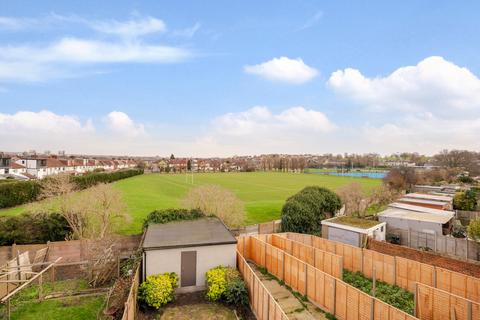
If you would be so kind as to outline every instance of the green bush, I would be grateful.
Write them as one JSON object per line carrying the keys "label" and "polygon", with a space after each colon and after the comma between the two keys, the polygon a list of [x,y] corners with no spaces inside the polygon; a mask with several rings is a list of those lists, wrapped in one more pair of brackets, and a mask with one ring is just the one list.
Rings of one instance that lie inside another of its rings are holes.
{"label": "green bush", "polygon": [[465,191],[457,192],[454,197],[453,201],[453,205],[454,209],[459,210],[469,211],[473,211],[476,209],[477,205],[477,192],[474,190],[469,190]]}
{"label": "green bush", "polygon": [[40,184],[36,181],[19,181],[21,182],[0,183],[0,208],[4,208],[11,207],[22,204],[30,202],[35,201],[39,195],[41,191]]}
{"label": "green bush", "polygon": [[233,268],[221,266],[210,269],[206,274],[207,288],[206,298],[211,301],[222,301],[229,304],[239,306],[244,306],[248,305],[248,293],[245,284],[237,270]]}
{"label": "green bush", "polygon": [[146,304],[151,307],[158,309],[161,307],[174,300],[174,291],[178,286],[178,276],[173,272],[171,273],[165,273],[156,275],[152,275],[147,277],[145,282],[142,283],[139,288],[138,299]]}
{"label": "green bush", "polygon": [[157,210],[149,213],[143,224],[144,228],[151,224],[162,224],[167,223],[172,221],[187,220],[192,220],[200,218],[206,216],[201,210],[197,209],[164,209],[162,210]]}
{"label": "green bush", "polygon": [[[31,202],[37,200],[41,193],[41,181],[17,181],[19,182],[0,183],[0,208],[6,208]],[[139,169],[129,169],[110,173],[102,172],[90,173],[80,176],[72,176],[72,180],[76,185],[79,190],[85,189],[100,183],[108,183],[138,175],[143,174],[143,170]]]}
{"label": "green bush", "polygon": [[[413,314],[414,306],[414,294],[397,286],[388,284],[377,280],[376,283],[376,290],[375,297],[409,314]],[[373,281],[371,279],[367,278],[360,272],[351,272],[347,270],[343,270],[343,281],[372,296]]]}
{"label": "green bush", "polygon": [[24,244],[45,243],[48,241],[62,241],[66,239],[72,231],[66,219],[61,214],[55,213],[48,214],[46,213],[40,213],[38,214],[24,214],[17,216],[0,217],[0,246],[16,244]]}
{"label": "green bush", "polygon": [[89,173],[79,176],[71,177],[79,189],[85,189],[100,183],[110,183],[127,178],[134,176],[144,174],[143,170],[139,169],[127,169],[129,170],[124,170],[112,172],[97,172]]}
{"label": "green bush", "polygon": [[316,234],[321,233],[321,221],[326,218],[326,214],[335,214],[341,207],[341,201],[338,195],[326,188],[315,186],[311,186],[305,188],[288,199],[287,200],[282,209],[282,214],[281,218],[282,222],[282,230],[285,232],[294,232]]}

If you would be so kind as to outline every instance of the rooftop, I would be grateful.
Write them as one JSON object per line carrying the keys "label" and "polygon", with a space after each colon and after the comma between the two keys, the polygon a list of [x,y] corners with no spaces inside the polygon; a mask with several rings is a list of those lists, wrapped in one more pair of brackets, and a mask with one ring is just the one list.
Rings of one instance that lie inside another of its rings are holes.
{"label": "rooftop", "polygon": [[444,195],[439,195],[420,193],[408,193],[410,194],[405,194],[405,196],[403,197],[409,198],[422,199],[435,201],[446,202],[451,202],[453,197]]}
{"label": "rooftop", "polygon": [[397,202],[389,204],[389,208],[405,209],[404,210],[419,212],[433,214],[447,216],[451,216],[455,213],[452,211],[442,210],[430,208],[419,206],[401,203],[395,203]]}
{"label": "rooftop", "polygon": [[[454,213],[450,211],[445,211],[444,210],[445,214],[434,214],[425,212],[413,211],[405,209],[399,208],[391,207],[379,213],[379,217],[386,217],[403,219],[408,220],[412,220],[424,222],[431,222],[443,224],[448,222],[454,217]],[[437,211],[442,211],[441,209]]]}
{"label": "rooftop", "polygon": [[403,197],[403,198],[396,200],[403,203],[407,202],[410,203],[427,204],[431,205],[444,206],[448,204],[448,202],[443,201],[439,201],[427,199],[415,198]]}
{"label": "rooftop", "polygon": [[237,242],[235,238],[225,226],[218,218],[209,217],[195,220],[179,221],[162,224],[152,224],[148,226],[143,246],[144,250],[161,249],[200,246],[227,244],[234,244]]}
{"label": "rooftop", "polygon": [[364,229],[368,229],[377,225],[381,223],[377,221],[364,219],[356,217],[348,216],[341,216],[331,219],[329,219],[330,222],[335,223],[341,224]]}

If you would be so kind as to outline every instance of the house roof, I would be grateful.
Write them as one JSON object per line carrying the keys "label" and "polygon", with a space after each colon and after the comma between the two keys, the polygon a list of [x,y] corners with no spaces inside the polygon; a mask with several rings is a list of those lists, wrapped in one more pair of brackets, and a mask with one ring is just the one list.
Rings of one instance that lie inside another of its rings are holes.
{"label": "house roof", "polygon": [[142,248],[145,250],[174,248],[228,244],[235,244],[237,241],[227,228],[218,218],[209,217],[195,220],[179,221],[162,224],[152,224],[148,226]]}
{"label": "house roof", "polygon": [[23,169],[26,167],[15,162],[11,162],[9,168],[14,169]]}

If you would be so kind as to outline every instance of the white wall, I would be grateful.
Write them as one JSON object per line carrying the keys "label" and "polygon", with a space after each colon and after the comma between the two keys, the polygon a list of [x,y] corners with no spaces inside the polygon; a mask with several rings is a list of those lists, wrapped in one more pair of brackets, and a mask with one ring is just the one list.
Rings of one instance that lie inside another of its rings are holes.
{"label": "white wall", "polygon": [[228,266],[236,268],[236,244],[228,244],[226,245],[220,245],[193,247],[166,249],[150,250],[145,252],[146,260],[145,271],[147,276],[167,272],[175,272],[179,278],[179,287],[181,283],[181,251],[197,251],[196,278],[196,284],[198,287],[202,287],[206,285],[205,280],[205,273],[210,269],[219,265]]}

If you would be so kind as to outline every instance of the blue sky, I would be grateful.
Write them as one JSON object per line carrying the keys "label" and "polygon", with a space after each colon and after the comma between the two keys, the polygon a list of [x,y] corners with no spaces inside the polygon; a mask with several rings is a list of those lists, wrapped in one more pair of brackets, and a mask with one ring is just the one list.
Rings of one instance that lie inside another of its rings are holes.
{"label": "blue sky", "polygon": [[152,155],[228,156],[238,154],[283,153],[369,152],[386,153],[410,151],[432,154],[444,148],[479,149],[480,114],[479,3],[474,1],[455,2],[447,1],[244,1],[240,2],[210,1],[85,1],[79,2],[53,1],[2,1],[0,15],[0,129],[4,138],[0,143],[0,150],[19,151],[28,149],[90,153]]}

